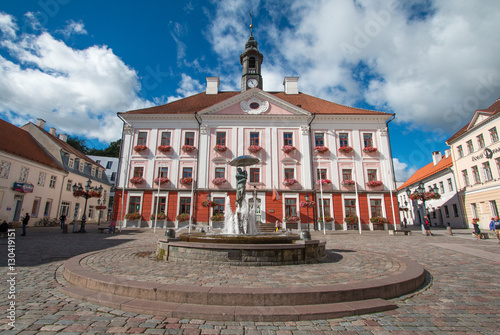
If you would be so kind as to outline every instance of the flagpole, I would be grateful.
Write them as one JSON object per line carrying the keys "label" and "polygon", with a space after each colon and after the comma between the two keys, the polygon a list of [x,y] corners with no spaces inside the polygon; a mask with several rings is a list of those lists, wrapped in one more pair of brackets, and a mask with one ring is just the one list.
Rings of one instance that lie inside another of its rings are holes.
{"label": "flagpole", "polygon": [[356,212],[358,219],[358,221],[359,233],[362,234],[361,221],[360,215],[359,200],[358,194],[357,177],[357,169],[355,163],[353,159],[353,164],[355,179],[355,187],[356,205]]}
{"label": "flagpole", "polygon": [[163,160],[161,160],[160,165],[158,168],[158,189],[156,202],[155,211],[154,230],[154,232],[155,234],[157,223],[158,210],[160,193],[161,175],[161,166],[163,162]]}
{"label": "flagpole", "polygon": [[194,192],[194,179],[192,180],[191,197],[191,201],[190,212],[189,223],[188,232],[191,233],[192,216],[193,212],[194,198],[193,200]]}
{"label": "flagpole", "polygon": [[[396,220],[394,204],[393,197],[392,188],[394,185],[393,178],[392,180],[392,175],[390,169],[388,171],[389,177],[391,181],[390,192],[391,203],[393,215],[394,229],[395,230],[397,230]],[[399,212],[399,207],[398,210]]]}
{"label": "flagpole", "polygon": [[321,205],[322,210],[323,222],[323,230],[325,236],[326,234],[326,222],[324,206],[324,200],[322,184],[321,179],[320,181],[320,190],[322,206]]}

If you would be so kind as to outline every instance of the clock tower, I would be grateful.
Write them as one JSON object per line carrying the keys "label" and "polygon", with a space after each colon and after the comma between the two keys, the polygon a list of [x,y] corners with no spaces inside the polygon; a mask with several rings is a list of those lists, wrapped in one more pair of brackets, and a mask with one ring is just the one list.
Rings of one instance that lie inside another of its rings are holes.
{"label": "clock tower", "polygon": [[251,33],[249,38],[245,45],[245,50],[240,56],[240,62],[243,66],[242,68],[241,91],[243,92],[254,87],[263,88],[261,72],[261,65],[263,60],[263,56],[258,50],[258,44]]}

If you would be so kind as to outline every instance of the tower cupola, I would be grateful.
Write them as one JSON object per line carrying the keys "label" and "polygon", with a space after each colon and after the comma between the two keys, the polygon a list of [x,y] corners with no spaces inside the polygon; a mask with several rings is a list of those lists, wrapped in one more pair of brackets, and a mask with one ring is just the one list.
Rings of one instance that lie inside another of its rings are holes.
{"label": "tower cupola", "polygon": [[[262,89],[263,85],[262,82],[261,69],[261,65],[263,60],[263,56],[258,50],[258,44],[256,40],[255,40],[251,31],[250,36],[245,44],[245,48],[244,52],[240,56],[240,62],[242,65],[242,70],[241,91],[243,92],[249,89],[257,87]],[[251,24],[250,27],[252,30],[253,26]]]}

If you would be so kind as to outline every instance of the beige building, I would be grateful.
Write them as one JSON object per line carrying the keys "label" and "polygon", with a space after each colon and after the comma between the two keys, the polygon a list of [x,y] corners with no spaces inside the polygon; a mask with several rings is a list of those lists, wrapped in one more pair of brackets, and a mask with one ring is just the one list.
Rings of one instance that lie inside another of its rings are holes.
{"label": "beige building", "polygon": [[450,146],[453,160],[453,167],[457,184],[465,213],[465,217],[471,228],[472,218],[477,218],[481,229],[487,230],[492,217],[499,216],[500,192],[500,143],[499,139],[500,123],[500,98],[488,108],[475,112],[470,122],[445,142]]}

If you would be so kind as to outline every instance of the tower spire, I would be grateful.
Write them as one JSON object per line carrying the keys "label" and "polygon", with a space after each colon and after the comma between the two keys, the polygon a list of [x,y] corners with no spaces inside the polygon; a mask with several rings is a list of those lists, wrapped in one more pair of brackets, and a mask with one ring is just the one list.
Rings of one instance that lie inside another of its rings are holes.
{"label": "tower spire", "polygon": [[250,36],[253,36],[253,20],[252,11],[250,11],[250,24],[249,28],[250,26]]}

